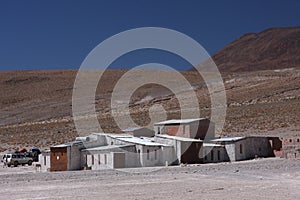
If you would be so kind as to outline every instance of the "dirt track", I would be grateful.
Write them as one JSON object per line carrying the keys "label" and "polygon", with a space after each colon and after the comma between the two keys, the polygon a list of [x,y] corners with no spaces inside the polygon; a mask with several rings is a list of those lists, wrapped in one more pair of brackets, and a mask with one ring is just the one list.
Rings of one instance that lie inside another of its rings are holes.
{"label": "dirt track", "polygon": [[160,168],[129,169],[128,171],[133,173],[113,170],[99,171],[84,171],[52,173],[43,173],[37,172],[32,168],[25,167],[19,168],[0,168],[0,183],[1,187],[0,194],[1,199],[75,199],[148,199],[298,199],[300,195],[300,160],[273,159],[256,160],[232,163],[212,164],[208,164],[196,166],[188,166]]}

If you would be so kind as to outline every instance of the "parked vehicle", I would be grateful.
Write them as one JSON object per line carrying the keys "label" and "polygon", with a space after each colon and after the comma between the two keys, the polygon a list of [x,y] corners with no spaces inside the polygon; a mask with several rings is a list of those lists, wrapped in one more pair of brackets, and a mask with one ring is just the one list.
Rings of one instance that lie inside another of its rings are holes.
{"label": "parked vehicle", "polygon": [[6,164],[9,168],[12,164],[13,165],[16,167],[19,165],[23,165],[28,164],[30,166],[32,165],[33,161],[34,160],[30,157],[28,157],[23,153],[16,153],[12,154],[5,154],[3,158],[4,164],[5,166]]}
{"label": "parked vehicle", "polygon": [[29,157],[32,157],[34,162],[38,162],[39,161],[38,158],[39,154],[41,154],[41,152],[39,148],[33,148],[31,149],[30,149],[29,153]]}

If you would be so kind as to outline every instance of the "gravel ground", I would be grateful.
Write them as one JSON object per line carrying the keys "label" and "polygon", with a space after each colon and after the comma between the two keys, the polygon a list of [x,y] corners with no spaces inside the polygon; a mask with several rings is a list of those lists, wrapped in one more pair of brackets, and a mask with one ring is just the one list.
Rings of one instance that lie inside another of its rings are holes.
{"label": "gravel ground", "polygon": [[231,163],[180,166],[172,167],[129,169],[124,171],[114,170],[92,171],[82,171],[46,173],[37,172],[33,167],[22,167],[14,168],[0,167],[0,199],[75,199],[134,199],[238,199],[299,199],[300,195],[300,160],[290,160],[274,158],[270,159],[263,159]]}

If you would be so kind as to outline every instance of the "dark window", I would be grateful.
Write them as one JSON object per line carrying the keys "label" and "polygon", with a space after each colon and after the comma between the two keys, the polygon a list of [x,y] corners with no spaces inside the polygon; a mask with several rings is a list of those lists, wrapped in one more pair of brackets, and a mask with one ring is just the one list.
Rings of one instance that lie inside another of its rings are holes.
{"label": "dark window", "polygon": [[92,165],[94,165],[94,155],[92,155]]}
{"label": "dark window", "polygon": [[243,148],[241,143],[240,146],[240,154],[243,154]]}
{"label": "dark window", "polygon": [[207,154],[205,150],[204,152],[204,156],[205,154],[204,160],[207,160]]}
{"label": "dark window", "polygon": [[46,156],[44,156],[44,164],[46,167]]}
{"label": "dark window", "polygon": [[140,149],[138,149],[137,155],[138,157],[138,161],[140,158]]}
{"label": "dark window", "polygon": [[289,142],[292,142],[292,139],[290,139]]}
{"label": "dark window", "polygon": [[298,137],[297,142],[300,142],[299,138]]}
{"label": "dark window", "polygon": [[155,161],[157,158],[157,150],[155,150]]}
{"label": "dark window", "polygon": [[150,153],[149,149],[147,149],[147,160],[151,159],[150,158],[149,152]]}
{"label": "dark window", "polygon": [[221,160],[220,155],[220,151],[218,149],[217,155],[219,162]]}
{"label": "dark window", "polygon": [[98,164],[100,165],[101,164],[100,159],[100,153],[98,156]]}
{"label": "dark window", "polygon": [[214,153],[212,149],[211,154],[211,159],[213,162],[214,158]]}
{"label": "dark window", "polygon": [[111,142],[111,146],[112,145],[115,143]]}
{"label": "dark window", "polygon": [[107,155],[105,153],[104,157],[104,161],[106,165],[107,163]]}

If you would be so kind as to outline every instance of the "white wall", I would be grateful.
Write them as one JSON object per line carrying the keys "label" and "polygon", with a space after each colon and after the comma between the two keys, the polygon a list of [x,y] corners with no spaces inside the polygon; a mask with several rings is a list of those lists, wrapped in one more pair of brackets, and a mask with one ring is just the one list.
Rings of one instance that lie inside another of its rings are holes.
{"label": "white wall", "polygon": [[41,166],[41,171],[44,172],[50,171],[50,154],[43,154],[43,153],[39,155],[39,162]]}

